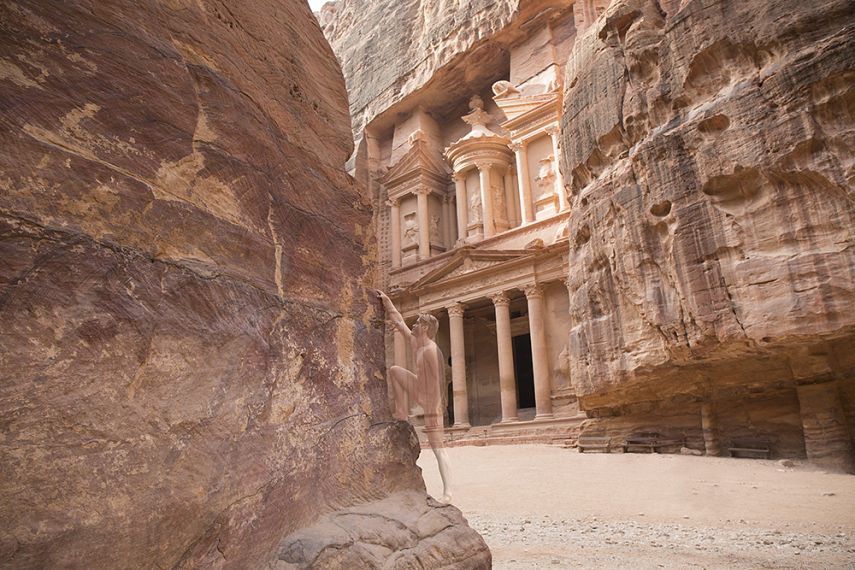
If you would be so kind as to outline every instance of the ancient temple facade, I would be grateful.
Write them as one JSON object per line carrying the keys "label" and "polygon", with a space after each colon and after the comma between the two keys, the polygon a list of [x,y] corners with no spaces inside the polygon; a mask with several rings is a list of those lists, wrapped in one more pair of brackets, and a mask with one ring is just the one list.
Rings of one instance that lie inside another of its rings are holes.
{"label": "ancient temple facade", "polygon": [[[780,24],[775,7],[762,10],[728,0],[714,18],[701,0],[376,0],[339,0],[324,7],[318,19],[339,58],[348,89],[356,150],[347,168],[368,190],[374,204],[378,268],[376,286],[388,292],[410,322],[425,311],[440,319],[438,342],[446,357],[450,425],[499,431],[582,422],[580,436],[605,435],[618,442],[642,434],[668,435],[715,456],[750,442],[774,457],[807,457],[817,463],[855,472],[855,322],[851,228],[855,211],[841,190],[852,183],[851,164],[837,158],[852,155],[850,125],[839,120],[850,92],[850,46],[836,43],[838,18],[811,4],[794,5],[791,21],[824,31],[805,35]],[[387,330],[387,363],[414,368],[408,347]]]}
{"label": "ancient temple facade", "polygon": [[[381,287],[388,292],[410,325],[422,313],[432,313],[441,322],[437,340],[447,362],[448,425],[463,430],[472,426],[557,425],[579,414],[566,365],[569,320],[567,280],[567,221],[570,209],[565,185],[558,168],[562,78],[569,48],[575,38],[575,10],[567,8],[543,23],[503,53],[504,67],[486,75],[481,82],[444,105],[444,115],[418,94],[408,98],[406,109],[390,121],[384,117],[365,128],[369,181],[376,191]],[[389,329],[386,362],[413,369],[412,355],[403,337]]]}

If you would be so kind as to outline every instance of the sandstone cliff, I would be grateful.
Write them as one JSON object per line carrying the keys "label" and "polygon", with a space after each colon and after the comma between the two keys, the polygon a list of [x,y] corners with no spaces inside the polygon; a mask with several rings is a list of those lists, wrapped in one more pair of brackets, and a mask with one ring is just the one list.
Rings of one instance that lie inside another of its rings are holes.
{"label": "sandstone cliff", "polygon": [[[562,135],[562,170],[572,196],[570,274],[571,284],[571,376],[582,406],[598,415],[631,415],[669,407],[700,415],[690,404],[704,401],[750,407],[740,396],[754,396],[754,429],[787,434],[803,426],[808,455],[819,457],[838,448],[840,462],[852,464],[845,417],[855,415],[855,121],[855,13],[849,0],[817,2],[741,2],[730,0],[617,0],[575,46],[566,70]],[[815,446],[816,414],[825,415],[826,442]],[[827,398],[820,403],[805,386],[823,384]],[[794,406],[772,403],[791,393]]]}
{"label": "sandstone cliff", "polygon": [[[319,567],[280,556],[298,531],[339,510],[363,504],[362,514],[388,513],[390,501],[406,519],[398,528],[430,520],[411,536],[427,553],[420,557],[425,567],[488,568],[490,552],[452,507],[429,506],[415,462],[418,450],[412,430],[390,420],[383,369],[382,312],[370,291],[374,260],[372,213],[361,189],[342,169],[352,147],[344,82],[333,55],[305,2],[79,1],[57,3],[7,2],[0,5],[0,489],[0,568],[215,568],[232,569]],[[361,556],[396,560],[392,547]]]}

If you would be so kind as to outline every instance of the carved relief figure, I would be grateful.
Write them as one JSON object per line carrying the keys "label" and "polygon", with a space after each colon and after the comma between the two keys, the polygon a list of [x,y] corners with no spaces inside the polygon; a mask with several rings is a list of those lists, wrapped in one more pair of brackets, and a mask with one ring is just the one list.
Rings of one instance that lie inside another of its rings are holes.
{"label": "carved relief figure", "polygon": [[570,356],[569,347],[565,346],[559,356],[554,370],[555,378],[560,379],[557,388],[575,393],[571,383],[570,362]]}
{"label": "carved relief figure", "polygon": [[507,221],[505,198],[505,191],[503,187],[497,186],[492,186],[494,214],[495,219],[501,221]]}
{"label": "carved relief figure", "polygon": [[552,184],[554,177],[555,177],[553,165],[553,156],[551,155],[540,160],[540,169],[538,175],[535,179],[539,186],[545,190],[548,190]]}
{"label": "carved relief figure", "polygon": [[430,223],[429,234],[431,243],[440,243],[439,232],[439,217],[435,215],[430,215]]}
{"label": "carved relief figure", "polygon": [[412,213],[405,216],[405,220],[403,232],[403,245],[406,246],[415,244],[418,240],[418,234],[419,230],[418,225],[415,219],[415,213]]}
{"label": "carved relief figure", "polygon": [[389,372],[395,394],[396,410],[392,416],[398,421],[408,421],[407,396],[411,397],[424,409],[425,427],[429,443],[436,457],[443,485],[442,501],[447,503],[451,502],[451,476],[449,460],[444,442],[444,423],[443,412],[446,398],[445,365],[442,354],[434,340],[439,325],[437,319],[429,314],[420,314],[411,331],[406,325],[400,313],[386,294],[377,290],[378,297],[382,300],[389,319],[400,333],[410,342],[416,365],[416,374],[399,366],[393,366]]}
{"label": "carved relief figure", "polygon": [[478,223],[482,221],[481,200],[480,193],[475,191],[469,201],[468,215],[470,223]]}

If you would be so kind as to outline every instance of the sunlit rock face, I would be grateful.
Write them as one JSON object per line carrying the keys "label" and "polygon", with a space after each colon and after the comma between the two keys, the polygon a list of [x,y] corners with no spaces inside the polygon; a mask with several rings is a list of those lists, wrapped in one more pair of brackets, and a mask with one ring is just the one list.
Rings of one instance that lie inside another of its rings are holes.
{"label": "sunlit rock face", "polygon": [[[50,3],[12,1],[0,5],[0,515],[0,568],[31,569],[266,568],[280,565],[274,555],[281,540],[337,510],[407,492],[427,499],[415,461],[419,451],[412,430],[390,419],[384,378],[382,313],[370,288],[375,260],[372,215],[362,190],[343,170],[352,146],[346,94],[340,68],[305,2],[74,1]],[[448,535],[481,539],[452,516]],[[480,541],[480,563],[486,568],[490,554]]]}
{"label": "sunlit rock face", "polygon": [[[604,414],[646,412],[664,403],[677,405],[789,390],[795,399],[797,385],[827,383],[836,403],[820,406],[832,414],[855,413],[855,144],[855,13],[850,2],[741,2],[729,0],[616,1],[576,44],[566,70],[562,132],[562,170],[572,198],[570,266],[572,381],[583,407]],[[800,424],[798,402],[791,417],[756,414],[763,429]],[[798,391],[806,440],[813,399]],[[848,438],[844,420],[839,439]]]}

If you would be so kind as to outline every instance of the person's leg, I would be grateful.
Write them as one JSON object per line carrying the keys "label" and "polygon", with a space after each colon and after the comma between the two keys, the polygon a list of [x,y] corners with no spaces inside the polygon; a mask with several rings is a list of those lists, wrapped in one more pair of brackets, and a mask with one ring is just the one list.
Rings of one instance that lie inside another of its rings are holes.
{"label": "person's leg", "polygon": [[443,495],[440,499],[441,502],[446,503],[451,503],[452,499],[452,484],[451,467],[446,448],[442,447],[432,449],[437,460],[441,478],[443,483]]}
{"label": "person's leg", "polygon": [[439,499],[446,504],[451,502],[452,479],[450,463],[444,441],[444,435],[443,416],[437,405],[432,413],[426,411],[425,418],[425,424],[428,440],[436,458],[440,474],[443,484],[443,496]]}
{"label": "person's leg", "polygon": [[393,366],[389,372],[395,395],[396,405],[396,409],[392,416],[397,420],[402,421],[408,421],[408,406],[407,395],[411,394],[416,381],[416,376],[408,370],[399,366]]}

